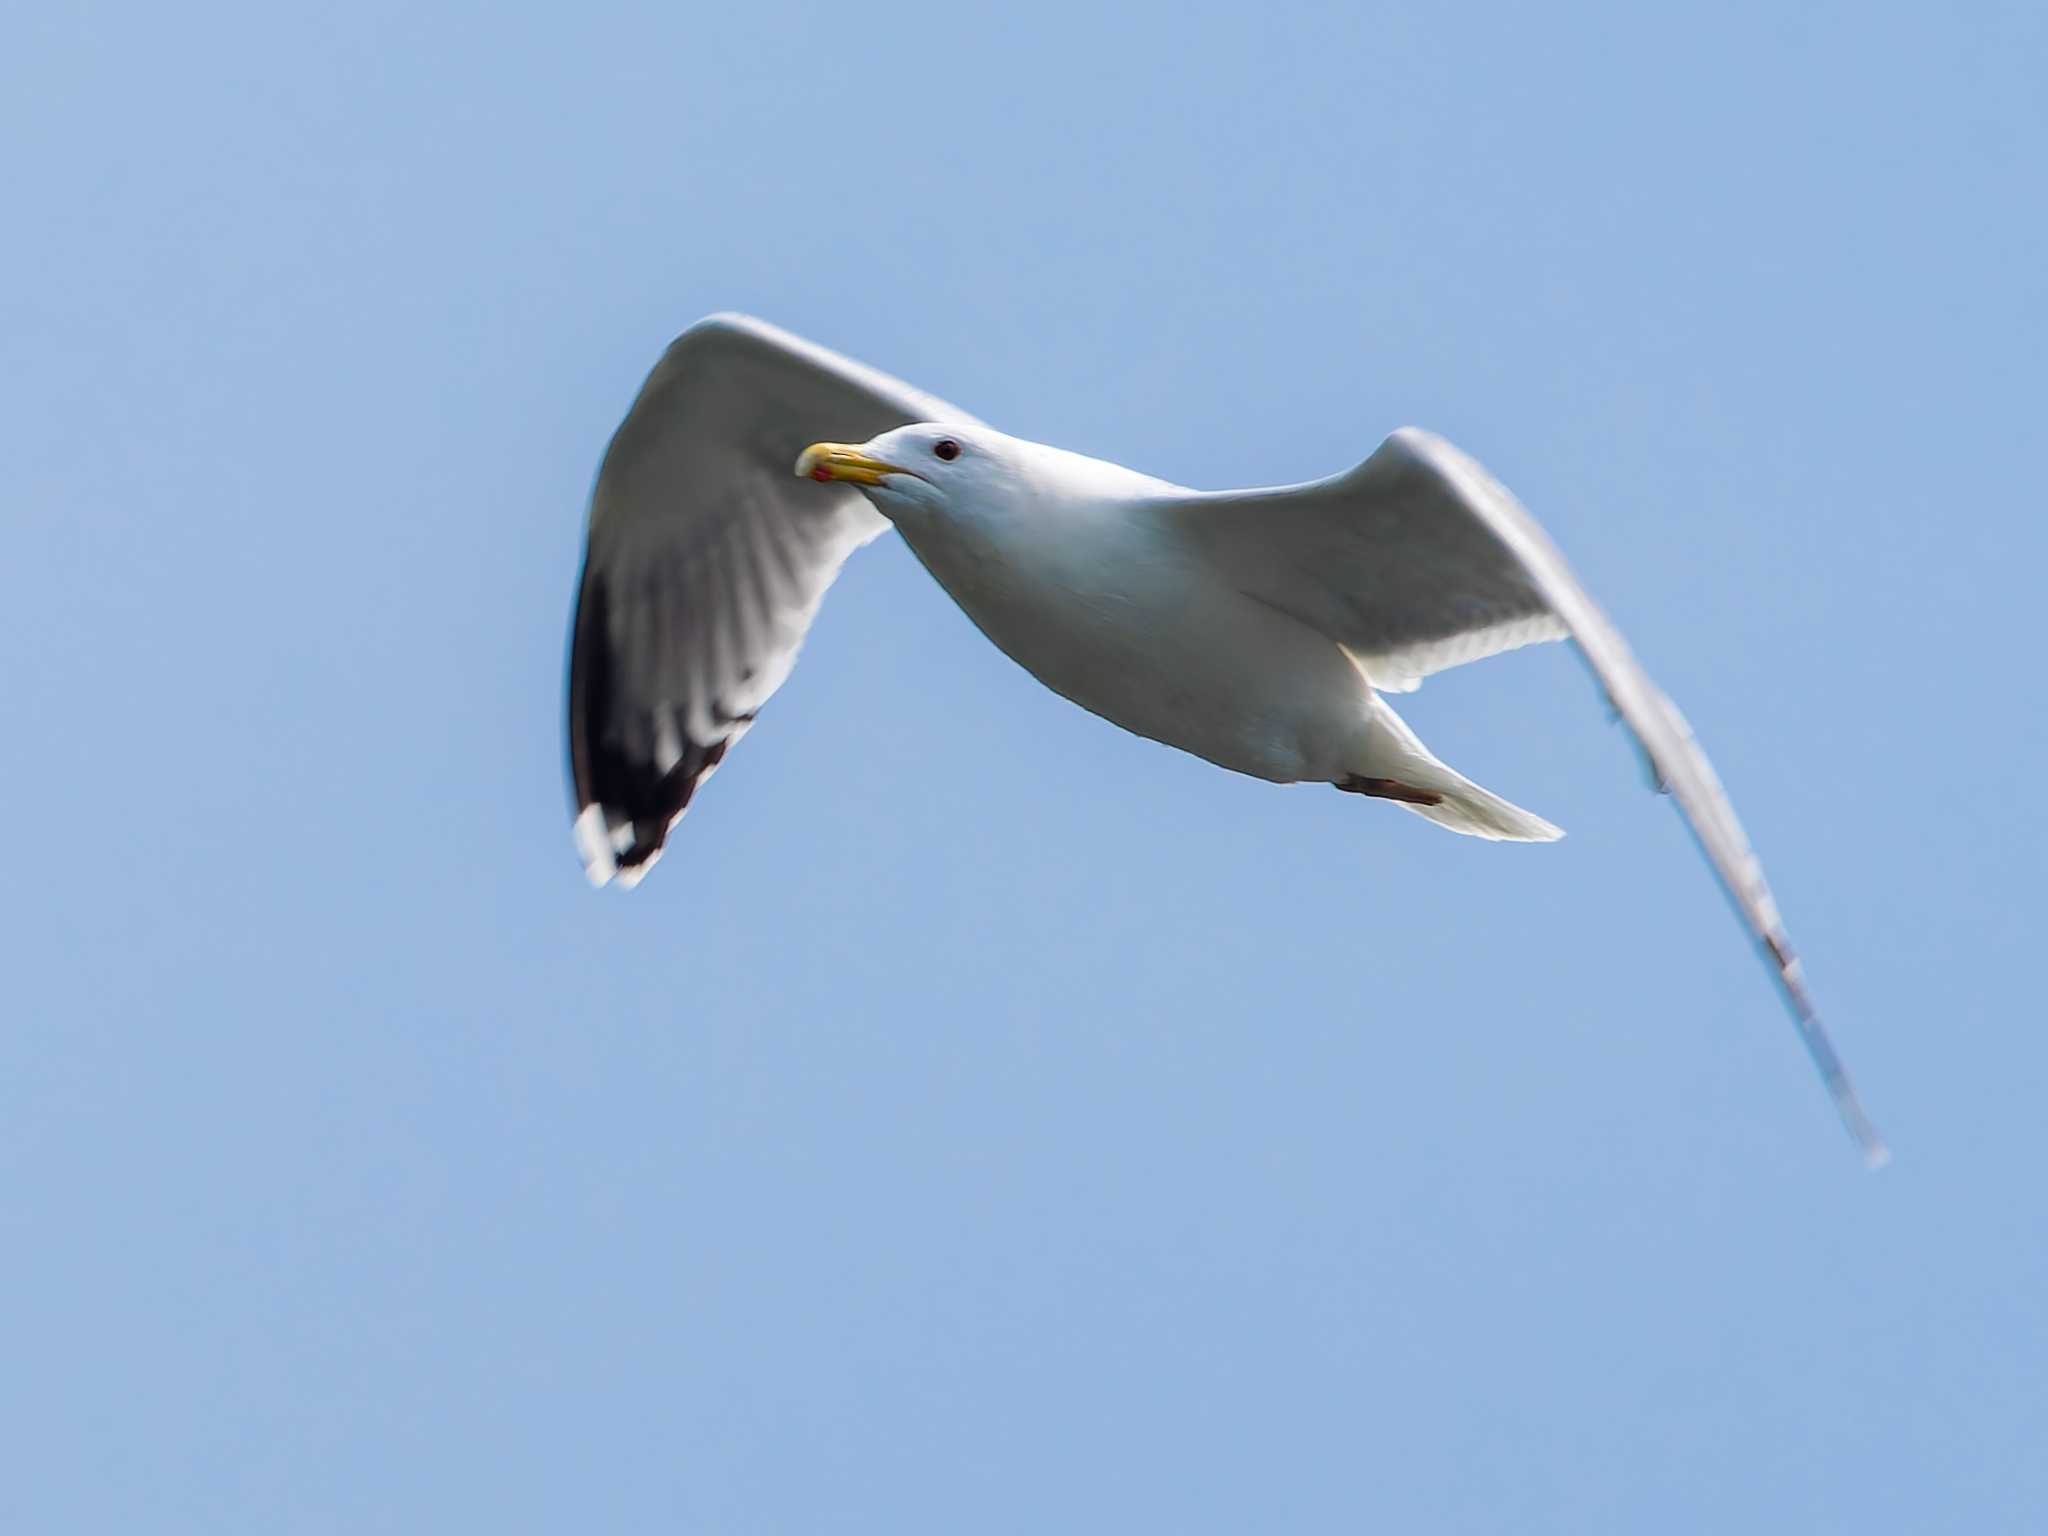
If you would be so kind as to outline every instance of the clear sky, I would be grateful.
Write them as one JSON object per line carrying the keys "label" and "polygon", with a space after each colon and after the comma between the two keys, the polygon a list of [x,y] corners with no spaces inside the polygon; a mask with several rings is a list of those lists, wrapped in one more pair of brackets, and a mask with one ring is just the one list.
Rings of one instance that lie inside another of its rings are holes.
{"label": "clear sky", "polygon": [[[0,781],[16,825],[0,917],[9,999],[0,1033],[0,1526],[11,1532],[2039,1531],[2048,1517],[2048,1204],[2043,1195],[2042,425],[2048,332],[2048,24],[2039,5],[1030,7],[998,23],[961,8],[957,7],[36,5],[0,49],[0,438],[6,469]],[[1547,522],[1709,745],[1766,860],[1819,994],[1897,1163],[1866,1176],[1711,877],[1567,651],[1551,646],[1438,678],[1402,707],[1443,757],[1572,832],[1556,847],[1486,846],[1354,797],[1237,779],[1076,712],[995,653],[893,541],[856,557],[795,672],[636,893],[586,889],[570,840],[559,700],[585,497],[603,442],[668,337],[714,308],[744,308],[905,376],[1008,428],[1209,488],[1337,471],[1411,421],[1476,452]]]}

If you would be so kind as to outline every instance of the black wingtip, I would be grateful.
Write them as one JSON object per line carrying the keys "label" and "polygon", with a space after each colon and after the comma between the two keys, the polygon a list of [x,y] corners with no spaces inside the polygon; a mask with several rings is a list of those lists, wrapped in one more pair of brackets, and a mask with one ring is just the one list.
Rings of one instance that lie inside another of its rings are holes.
{"label": "black wingtip", "polygon": [[[602,886],[614,878],[632,885],[655,863],[675,822],[683,815],[701,782],[721,763],[732,742],[753,721],[751,713],[718,721],[722,734],[707,745],[693,740],[681,707],[665,702],[641,708],[631,720],[610,625],[610,595],[602,575],[586,566],[572,631],[566,725],[576,816],[573,834],[591,883]],[[668,744],[666,767],[655,760],[665,739]]]}

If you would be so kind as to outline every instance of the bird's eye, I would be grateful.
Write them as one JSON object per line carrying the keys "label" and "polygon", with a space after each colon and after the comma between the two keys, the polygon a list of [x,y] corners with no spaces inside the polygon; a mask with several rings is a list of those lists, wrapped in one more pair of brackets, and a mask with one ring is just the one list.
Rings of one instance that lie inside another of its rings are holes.
{"label": "bird's eye", "polygon": [[934,444],[933,451],[936,457],[943,461],[951,461],[957,459],[961,451],[961,446],[957,441],[949,438],[943,438]]}

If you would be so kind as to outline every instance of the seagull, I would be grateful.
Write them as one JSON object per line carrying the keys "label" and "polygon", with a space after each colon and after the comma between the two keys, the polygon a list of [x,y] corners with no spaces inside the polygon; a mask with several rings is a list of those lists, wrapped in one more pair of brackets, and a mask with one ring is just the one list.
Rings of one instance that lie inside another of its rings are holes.
{"label": "seagull", "polygon": [[1432,433],[1404,426],[1353,470],[1302,484],[1226,492],[1196,492],[1111,463],[1009,436],[901,381],[751,317],[720,313],[689,327],[661,356],[608,446],[593,489],[569,661],[567,738],[575,796],[574,838],[590,881],[633,886],[650,870],[694,796],[788,675],[823,596],[852,552],[893,526],[941,587],[994,644],[1051,690],[1127,730],[1263,781],[1322,784],[1389,803],[1461,835],[1536,843],[1563,835],[1553,824],[1483,788],[1435,757],[1386,701],[1439,671],[1539,641],[1571,640],[1639,745],[1657,787],[1671,795],[1768,962],[1841,1119],[1873,1168],[1888,1158],[1818,1017],[1765,876],[1717,776],[1675,705],[1657,688],[1532,515],[1473,459]]}

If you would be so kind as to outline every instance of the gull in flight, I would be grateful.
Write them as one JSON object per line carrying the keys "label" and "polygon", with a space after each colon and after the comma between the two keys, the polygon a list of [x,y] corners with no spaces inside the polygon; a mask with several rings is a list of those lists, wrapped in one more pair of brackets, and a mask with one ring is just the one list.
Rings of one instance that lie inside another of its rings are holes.
{"label": "gull in flight", "polygon": [[611,441],[594,486],[569,668],[567,734],[576,801],[575,841],[592,883],[638,883],[697,791],[787,676],[824,593],[851,552],[894,525],[928,571],[989,639],[1048,688],[1125,729],[1271,783],[1314,782],[1389,802],[1454,832],[1492,840],[1549,842],[1560,829],[1473,782],[1434,756],[1385,700],[1438,671],[1538,641],[1571,639],[1677,806],[1770,964],[1838,1112],[1873,1167],[1887,1157],[1817,1016],[1770,890],[1724,790],[1677,708],[1652,682],[1538,523],[1480,464],[1437,436],[1403,427],[1353,470],[1302,485],[1197,493],[1101,460],[1010,437],[900,381],[749,317],[719,314],[686,330],[659,360]]}

